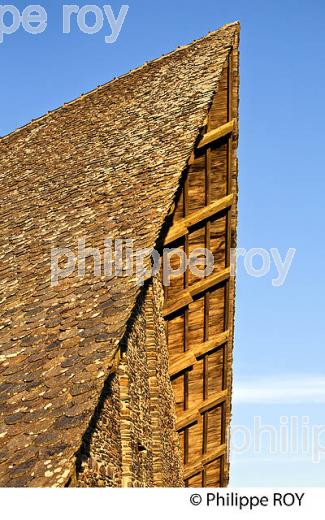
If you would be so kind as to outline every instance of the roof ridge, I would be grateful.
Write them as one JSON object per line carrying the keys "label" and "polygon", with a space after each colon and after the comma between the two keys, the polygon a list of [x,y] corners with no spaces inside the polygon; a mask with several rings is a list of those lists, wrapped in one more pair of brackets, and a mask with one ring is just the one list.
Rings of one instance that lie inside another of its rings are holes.
{"label": "roof ridge", "polygon": [[107,82],[93,89],[88,92],[77,97],[61,105],[34,119],[3,136],[0,136],[0,145],[3,141],[7,140],[18,133],[39,122],[48,117],[54,113],[64,109],[99,91],[107,87],[116,81],[131,75],[154,63],[158,62],[186,49],[191,46],[217,34],[221,31],[231,27],[240,27],[240,21],[236,21],[224,25],[217,29],[209,32],[205,35],[186,44],[182,45],[175,49],[152,60],[148,61],[137,67],[119,76],[113,78]]}

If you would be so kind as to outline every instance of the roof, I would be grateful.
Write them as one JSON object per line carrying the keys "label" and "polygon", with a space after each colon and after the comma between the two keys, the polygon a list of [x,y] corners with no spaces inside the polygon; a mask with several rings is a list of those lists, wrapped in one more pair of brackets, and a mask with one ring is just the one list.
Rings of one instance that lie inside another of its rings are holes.
{"label": "roof", "polygon": [[135,249],[153,247],[178,187],[180,179],[216,90],[221,73],[239,26],[235,23],[224,27],[193,43],[125,75],[27,125],[0,140],[1,223],[0,246],[0,413],[0,486],[63,486],[74,465],[74,458],[91,417],[140,290],[135,275],[94,277],[90,271],[82,278],[75,271],[54,286],[50,285],[51,249],[66,247],[76,250],[77,240],[84,237],[87,246],[103,248],[104,238],[133,238]]}

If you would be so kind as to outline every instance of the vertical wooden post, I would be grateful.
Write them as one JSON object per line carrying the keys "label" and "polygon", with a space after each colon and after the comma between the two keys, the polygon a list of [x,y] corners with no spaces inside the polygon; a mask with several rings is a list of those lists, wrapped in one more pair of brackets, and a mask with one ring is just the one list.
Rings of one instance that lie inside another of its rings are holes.
{"label": "vertical wooden post", "polygon": [[[230,267],[231,255],[231,236],[232,214],[232,209],[230,208],[227,213],[226,218],[226,233],[225,256],[225,268]],[[228,59],[228,77],[227,100],[227,120],[232,121],[232,74],[233,70],[232,65],[232,51],[231,49]],[[232,194],[232,138],[233,140],[232,134],[230,134],[227,143],[227,180],[226,195]],[[228,330],[230,325],[229,321],[230,311],[230,280],[227,280],[225,285],[224,298],[224,330]],[[223,355],[223,377],[222,386],[223,390],[228,389],[228,368],[229,346],[229,340],[224,344]],[[222,406],[222,423],[221,442],[225,444],[227,433],[226,429],[227,421],[227,399]],[[221,464],[220,469],[221,473],[220,478],[221,482],[221,486],[225,486],[225,456],[222,455],[220,463]]]}
{"label": "vertical wooden post", "polygon": [[[188,198],[189,176],[187,171],[186,178],[184,183],[183,198],[183,215],[185,218],[188,214]],[[189,311],[187,306],[184,312],[184,344],[183,346],[184,352],[188,350],[188,333]],[[189,388],[188,390],[189,380],[188,371],[185,371],[184,376],[184,410],[187,410],[189,406]],[[188,428],[185,428],[184,433],[184,464],[188,464],[189,438],[189,433]],[[189,252],[189,238],[186,234],[184,246],[186,258],[188,258]],[[189,273],[187,268],[184,274],[184,289],[188,288],[189,280]],[[185,481],[185,487],[188,487],[188,481]]]}
{"label": "vertical wooden post", "polygon": [[[212,161],[211,147],[208,147],[205,154],[205,206],[209,205],[211,202],[211,159]],[[210,301],[210,295],[208,290],[204,296],[204,341],[208,341],[209,337],[209,323]],[[203,398],[204,400],[208,399],[209,373],[209,359],[206,354],[203,359]],[[208,414],[207,412],[203,414],[203,434],[202,455],[207,454],[208,440]],[[211,225],[209,220],[205,225],[205,248],[209,250],[210,248],[210,231]],[[204,466],[202,474],[202,487],[205,487],[206,483],[206,471]],[[206,131],[209,132],[210,128],[210,118],[208,118]]]}

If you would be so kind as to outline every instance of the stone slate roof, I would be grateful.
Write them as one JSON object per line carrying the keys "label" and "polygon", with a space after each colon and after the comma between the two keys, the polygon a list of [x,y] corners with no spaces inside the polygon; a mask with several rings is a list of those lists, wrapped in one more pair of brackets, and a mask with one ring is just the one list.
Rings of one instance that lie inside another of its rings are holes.
{"label": "stone slate roof", "polygon": [[76,251],[78,238],[86,237],[86,246],[103,248],[103,240],[108,237],[133,239],[135,248],[153,247],[158,236],[217,87],[221,72],[239,25],[235,23],[224,27],[208,36],[125,75],[27,125],[0,140],[1,219],[0,250],[0,486],[63,486],[74,466],[74,457],[94,410],[111,364],[140,290],[134,276],[94,278],[90,271],[82,278],[75,272],[52,288],[50,284],[50,267],[51,248],[67,246]]}

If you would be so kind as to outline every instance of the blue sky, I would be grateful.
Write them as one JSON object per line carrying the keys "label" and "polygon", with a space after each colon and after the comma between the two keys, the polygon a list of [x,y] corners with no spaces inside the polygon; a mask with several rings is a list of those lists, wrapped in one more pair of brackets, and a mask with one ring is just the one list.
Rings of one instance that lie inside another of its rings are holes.
{"label": "blue sky", "polygon": [[[129,11],[117,42],[111,45],[104,43],[104,36],[110,32],[107,24],[97,35],[84,35],[74,24],[69,35],[62,34],[62,5],[69,2],[39,1],[48,11],[48,28],[42,35],[32,36],[21,30],[6,37],[0,47],[0,136],[14,129],[107,81],[231,21],[240,20],[242,28],[241,36],[240,173],[239,246],[245,248],[278,248],[283,257],[290,247],[297,250],[285,283],[281,288],[272,286],[275,269],[262,279],[248,276],[241,260],[238,269],[237,296],[233,424],[252,428],[253,416],[261,416],[263,423],[278,425],[281,416],[310,416],[310,425],[325,424],[325,326],[322,288],[324,287],[323,196],[325,186],[323,152],[324,134],[323,130],[324,108],[325,3],[321,0],[232,1],[206,0],[128,1]],[[260,453],[233,453],[232,485],[325,485],[324,460],[316,465],[304,454],[269,454],[267,442]],[[122,3],[100,1],[96,5],[111,4],[116,14]],[[13,4],[21,10],[30,2],[13,0]],[[74,1],[80,6],[96,2]]]}

